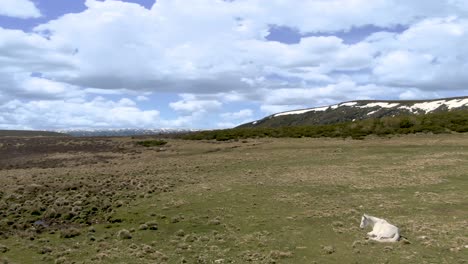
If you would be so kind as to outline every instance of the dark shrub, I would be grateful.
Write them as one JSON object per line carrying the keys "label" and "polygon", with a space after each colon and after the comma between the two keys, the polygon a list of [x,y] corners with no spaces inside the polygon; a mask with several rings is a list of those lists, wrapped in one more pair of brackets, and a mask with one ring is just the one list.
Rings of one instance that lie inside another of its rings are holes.
{"label": "dark shrub", "polygon": [[167,142],[163,140],[146,140],[144,141],[139,141],[135,143],[139,145],[141,146],[148,147],[162,146],[167,144]]}

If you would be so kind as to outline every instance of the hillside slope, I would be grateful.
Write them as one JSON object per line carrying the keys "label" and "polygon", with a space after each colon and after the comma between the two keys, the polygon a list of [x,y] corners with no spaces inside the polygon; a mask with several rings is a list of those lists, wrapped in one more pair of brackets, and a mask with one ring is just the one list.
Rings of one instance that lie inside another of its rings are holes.
{"label": "hillside slope", "polygon": [[468,96],[463,97],[448,98],[432,100],[394,101],[358,100],[322,107],[304,109],[284,112],[271,115],[260,120],[241,125],[239,128],[268,127],[298,126],[331,124],[375,118],[389,117],[401,115],[419,115],[444,112],[455,110],[468,110]]}

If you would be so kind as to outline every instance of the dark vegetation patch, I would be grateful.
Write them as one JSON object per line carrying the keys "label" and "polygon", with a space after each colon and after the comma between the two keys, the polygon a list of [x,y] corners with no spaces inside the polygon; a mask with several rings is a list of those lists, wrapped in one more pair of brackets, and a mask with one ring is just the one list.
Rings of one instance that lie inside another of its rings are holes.
{"label": "dark vegetation patch", "polygon": [[258,138],[270,137],[273,138],[296,138],[305,137],[318,138],[322,137],[362,139],[368,135],[385,136],[409,134],[422,133],[431,133],[436,134],[457,132],[460,133],[468,132],[468,111],[452,111],[422,115],[407,115],[391,117],[386,117],[349,122],[325,125],[305,126],[262,127],[248,128],[237,128],[221,130],[205,131],[187,134],[182,136],[183,139],[194,140],[214,140],[223,141],[235,139]]}
{"label": "dark vegetation patch", "polygon": [[136,144],[141,146],[148,147],[162,146],[167,144],[167,141],[161,140],[145,140],[143,141],[137,141]]}
{"label": "dark vegetation patch", "polygon": [[[117,153],[122,151],[126,147],[121,144],[106,138],[75,138],[67,137],[63,138],[59,137],[32,137],[28,138],[12,137],[0,137],[0,170],[4,169],[27,168],[49,168],[69,166],[68,161],[72,158],[75,165],[92,164],[102,162],[108,162],[109,157],[104,155],[93,155],[92,158],[87,157],[86,153],[94,154],[107,152],[110,153]],[[80,157],[71,157],[78,154],[84,154]]]}

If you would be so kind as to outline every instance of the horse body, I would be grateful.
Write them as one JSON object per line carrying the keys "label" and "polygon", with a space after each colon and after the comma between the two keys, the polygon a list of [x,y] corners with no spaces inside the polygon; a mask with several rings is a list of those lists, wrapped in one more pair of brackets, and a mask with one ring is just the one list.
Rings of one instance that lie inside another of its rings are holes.
{"label": "horse body", "polygon": [[400,236],[398,227],[395,226],[387,222],[386,220],[364,214],[362,218],[360,228],[364,228],[369,225],[373,227],[373,230],[367,234],[370,239],[381,242],[395,242],[399,240]]}

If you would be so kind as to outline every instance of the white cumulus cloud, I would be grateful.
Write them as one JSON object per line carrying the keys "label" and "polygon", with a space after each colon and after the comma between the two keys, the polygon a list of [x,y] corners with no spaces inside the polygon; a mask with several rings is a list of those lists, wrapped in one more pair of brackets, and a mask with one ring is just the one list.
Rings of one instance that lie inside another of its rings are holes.
{"label": "white cumulus cloud", "polygon": [[[80,13],[70,13],[36,27],[30,32],[0,28],[0,106],[11,111],[0,116],[3,123],[13,125],[30,124],[57,126],[60,122],[73,126],[144,125],[155,124],[182,127],[196,124],[206,126],[224,126],[253,117],[256,112],[270,113],[299,108],[325,105],[348,100],[377,98],[382,99],[413,98],[418,95],[428,97],[462,94],[468,92],[468,4],[461,0],[306,0],[300,1],[268,0],[237,0],[233,1],[211,0],[157,0],[150,10],[129,2],[86,0],[86,10]],[[142,110],[139,104],[149,105],[150,93],[180,95],[180,100],[167,99],[165,107],[172,111],[172,119],[160,118],[158,110]],[[271,26],[285,26],[303,34],[298,43],[288,44],[266,40]],[[38,17],[40,13],[32,2],[24,0],[1,0],[0,14],[12,16],[8,8],[19,7],[22,3],[33,7],[27,15],[14,15],[18,17]],[[369,25],[383,32],[377,32],[355,43],[339,37],[339,33],[359,32],[360,28]],[[78,102],[84,103],[83,114],[70,110],[62,113],[54,109],[77,107]],[[101,111],[122,117],[111,119],[91,111]],[[251,112],[246,111],[244,102],[257,105]],[[238,109],[222,109],[238,103]],[[102,100],[93,99],[97,95],[108,96]],[[115,99],[116,95],[133,99]],[[37,117],[36,112],[49,118]],[[401,28],[390,33],[390,28]]]}
{"label": "white cumulus cloud", "polygon": [[193,95],[188,94],[184,94],[180,96],[182,96],[182,100],[170,103],[169,106],[176,111],[184,113],[190,114],[198,112],[208,112],[206,111],[221,109],[222,103],[216,100],[202,100],[198,99]]}
{"label": "white cumulus cloud", "polygon": [[19,18],[25,19],[30,18],[37,18],[41,16],[40,10],[35,6],[34,2],[27,0],[0,0],[0,15]]}
{"label": "white cumulus cloud", "polygon": [[[401,34],[377,36],[373,44],[383,55],[377,58],[373,73],[379,82],[385,84],[406,87],[414,87],[431,90],[443,89],[466,90],[468,86],[468,45],[468,19],[462,19],[453,17],[439,18],[427,19],[417,23]],[[369,40],[373,42],[373,36]]]}
{"label": "white cumulus cloud", "polygon": [[223,113],[222,112],[221,117],[227,120],[234,120],[250,118],[253,116],[253,111],[250,109],[242,109],[242,110],[235,112],[231,112]]}
{"label": "white cumulus cloud", "polygon": [[102,97],[96,97],[89,101],[76,99],[64,100],[45,100],[27,101],[13,100],[0,106],[0,117],[3,121],[0,128],[16,128],[55,129],[78,128],[89,128],[142,127],[158,127],[160,120],[159,111],[155,110],[140,110],[133,101],[127,98],[116,101],[107,100]]}

